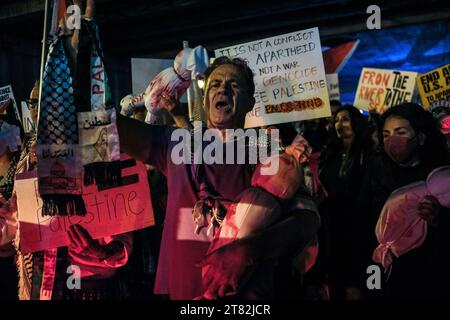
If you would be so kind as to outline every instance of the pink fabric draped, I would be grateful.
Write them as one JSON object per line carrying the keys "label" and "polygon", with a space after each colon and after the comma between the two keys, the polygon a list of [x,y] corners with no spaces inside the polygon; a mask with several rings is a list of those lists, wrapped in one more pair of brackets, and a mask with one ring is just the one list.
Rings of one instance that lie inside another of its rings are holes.
{"label": "pink fabric draped", "polygon": [[443,166],[432,171],[427,178],[426,184],[430,194],[434,196],[443,207],[450,208],[450,166]]}
{"label": "pink fabric draped", "polygon": [[380,244],[375,250],[373,256],[373,260],[383,265],[386,270],[389,270],[393,261],[394,257],[398,257],[413,249],[418,247],[424,242],[427,232],[427,222],[418,216],[418,207],[419,203],[427,193],[426,184],[423,182],[417,182],[395,190],[388,199],[383,208],[375,230],[377,238]]}
{"label": "pink fabric draped", "polygon": [[423,200],[425,195],[433,195],[443,207],[450,207],[450,166],[435,169],[429,175],[426,182],[416,182],[395,190],[388,199],[381,213],[375,230],[377,238],[380,244],[375,250],[373,254],[373,260],[383,265],[386,270],[389,270],[395,257],[399,257],[404,254],[416,248],[420,247],[426,238],[427,230],[427,222],[418,216],[418,205]]}

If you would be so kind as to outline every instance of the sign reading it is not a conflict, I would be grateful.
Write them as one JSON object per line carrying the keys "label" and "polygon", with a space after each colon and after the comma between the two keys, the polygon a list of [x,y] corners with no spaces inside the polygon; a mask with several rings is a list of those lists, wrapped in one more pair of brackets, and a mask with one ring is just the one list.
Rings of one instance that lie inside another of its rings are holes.
{"label": "sign reading it is not a conflict", "polygon": [[215,50],[216,57],[225,56],[232,58],[241,58],[247,61],[254,74],[256,103],[252,111],[247,114],[245,126],[247,128],[330,116],[330,110],[327,86],[318,27],[300,31]]}

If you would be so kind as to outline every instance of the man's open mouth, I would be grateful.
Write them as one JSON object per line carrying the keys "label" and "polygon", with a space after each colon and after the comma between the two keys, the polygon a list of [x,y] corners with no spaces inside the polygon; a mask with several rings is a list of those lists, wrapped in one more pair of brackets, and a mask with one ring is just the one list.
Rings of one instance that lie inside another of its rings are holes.
{"label": "man's open mouth", "polygon": [[217,103],[216,101],[215,108],[222,111],[226,111],[230,109],[231,109],[231,105],[226,101],[218,101]]}

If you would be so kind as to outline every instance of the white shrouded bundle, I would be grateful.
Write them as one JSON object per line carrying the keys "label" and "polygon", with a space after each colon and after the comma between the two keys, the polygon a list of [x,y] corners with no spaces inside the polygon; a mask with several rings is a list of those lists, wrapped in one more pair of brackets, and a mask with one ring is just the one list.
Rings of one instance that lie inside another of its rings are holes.
{"label": "white shrouded bundle", "polygon": [[148,123],[156,123],[156,116],[157,112],[162,109],[161,98],[171,98],[178,100],[186,92],[192,81],[205,72],[209,64],[208,55],[206,49],[201,46],[193,48],[186,48],[180,51],[175,58],[173,67],[170,67],[163,70],[151,81],[144,93],[135,96],[129,95],[123,98],[121,102],[122,114],[130,116],[136,107],[145,105],[148,111],[148,113],[145,121]]}
{"label": "white shrouded bundle", "polygon": [[394,257],[398,257],[422,245],[427,235],[427,222],[419,217],[419,203],[423,200],[426,195],[431,195],[437,199],[440,204],[444,207],[450,208],[450,166],[438,168],[431,172],[428,177],[426,182],[419,182],[413,183],[393,191],[383,208],[376,226],[375,230],[379,245],[375,250],[373,254],[373,260],[378,263],[382,264],[385,269],[390,270]]}

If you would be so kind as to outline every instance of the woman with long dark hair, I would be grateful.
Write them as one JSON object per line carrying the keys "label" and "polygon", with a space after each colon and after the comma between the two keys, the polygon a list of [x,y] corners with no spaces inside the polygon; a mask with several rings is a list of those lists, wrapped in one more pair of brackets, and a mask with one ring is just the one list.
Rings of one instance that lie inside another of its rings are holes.
{"label": "woman with long dark hair", "polygon": [[[363,232],[367,234],[365,244],[367,256],[367,265],[374,264],[371,260],[371,256],[377,244],[374,231],[378,218],[383,207],[390,194],[395,190],[411,183],[425,180],[433,169],[449,164],[445,138],[432,114],[424,110],[421,106],[411,103],[406,103],[388,109],[381,117],[379,130],[380,152],[370,163],[359,199],[359,209],[365,216],[365,224],[369,228]],[[448,268],[449,234],[449,219],[443,212],[448,209],[442,208],[433,196],[427,196],[419,205],[419,216],[428,222],[427,237],[421,247],[417,248],[394,260],[391,271],[387,280],[377,294],[378,298],[399,299],[438,298],[446,295],[445,290],[448,283],[446,265]]]}
{"label": "woman with long dark hair", "polygon": [[334,117],[334,130],[330,130],[330,136],[328,142],[322,151],[319,160],[320,179],[329,195],[320,208],[322,219],[322,229],[319,234],[320,250],[318,264],[315,269],[321,269],[322,278],[328,277],[329,290],[331,299],[360,299],[359,269],[360,261],[355,240],[355,231],[359,228],[356,209],[353,201],[361,186],[363,173],[366,167],[366,161],[372,150],[372,142],[367,121],[357,108],[346,105],[339,108]]}

